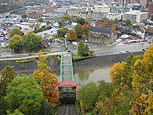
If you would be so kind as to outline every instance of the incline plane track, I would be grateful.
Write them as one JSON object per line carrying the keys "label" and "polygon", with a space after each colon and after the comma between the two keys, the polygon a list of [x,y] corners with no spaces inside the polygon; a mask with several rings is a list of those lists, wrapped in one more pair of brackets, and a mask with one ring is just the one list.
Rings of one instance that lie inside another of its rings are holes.
{"label": "incline plane track", "polygon": [[56,115],[78,115],[74,104],[65,104],[67,105],[62,105],[59,109]]}

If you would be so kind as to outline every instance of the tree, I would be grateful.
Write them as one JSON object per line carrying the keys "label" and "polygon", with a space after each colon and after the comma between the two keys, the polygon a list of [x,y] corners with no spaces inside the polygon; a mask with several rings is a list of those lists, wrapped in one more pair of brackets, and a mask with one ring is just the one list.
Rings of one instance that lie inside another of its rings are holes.
{"label": "tree", "polygon": [[89,54],[89,50],[88,45],[83,45],[85,44],[81,41],[82,42],[79,42],[78,50],[78,54],[81,56],[88,56]]}
{"label": "tree", "polygon": [[64,21],[59,20],[58,23],[60,27],[63,27],[64,25]]}
{"label": "tree", "polygon": [[7,66],[1,71],[0,84],[1,84],[0,87],[0,98],[2,96],[6,96],[6,88],[9,82],[10,84],[11,82],[16,76],[17,75],[14,71],[14,66]]}
{"label": "tree", "polygon": [[113,20],[112,19],[108,21],[108,24],[112,25],[113,24]]}
{"label": "tree", "polygon": [[53,115],[55,113],[52,106],[49,105],[47,100],[45,99],[43,99],[41,103],[40,111],[39,111],[38,115]]}
{"label": "tree", "polygon": [[114,23],[118,23],[119,21],[116,17],[114,20]]}
{"label": "tree", "polygon": [[38,20],[39,22],[43,22],[43,18],[39,18]]}
{"label": "tree", "polygon": [[28,115],[31,114],[37,114],[39,111],[41,106],[41,102],[43,98],[42,88],[41,90],[41,88],[33,78],[29,76],[24,75],[20,76],[22,75],[18,76],[8,85],[7,90],[7,94],[6,98],[10,104],[10,108],[11,112],[12,112],[17,109],[24,114]]}
{"label": "tree", "polygon": [[153,76],[152,78],[153,72],[153,54],[153,45],[151,45],[145,52],[143,56],[143,59],[138,59],[135,63],[133,69],[134,70],[133,73],[132,77],[133,77],[132,85],[134,89],[135,93],[135,95],[132,100],[130,113],[139,114],[145,114],[149,115],[152,114],[153,111],[152,110],[153,105],[152,101],[153,93]]}
{"label": "tree", "polygon": [[126,22],[128,26],[132,25],[130,20],[128,19],[127,18]]}
{"label": "tree", "polygon": [[153,16],[152,14],[151,19],[153,22]]}
{"label": "tree", "polygon": [[77,24],[75,27],[75,31],[76,31],[77,38],[81,38],[83,33],[82,29],[82,25],[81,24]]}
{"label": "tree", "polygon": [[24,49],[27,50],[31,50],[29,51],[35,50],[39,50],[41,47],[41,38],[42,40],[41,36],[37,35],[34,33],[30,33],[32,32],[25,34],[24,37]]}
{"label": "tree", "polygon": [[76,21],[77,23],[83,25],[87,23],[85,20],[86,19],[81,18],[77,18]]}
{"label": "tree", "polygon": [[102,27],[106,27],[107,23],[103,22],[102,22],[100,26]]}
{"label": "tree", "polygon": [[50,73],[50,68],[51,67],[47,66],[47,57],[42,55],[42,52],[39,52],[39,60],[37,62],[38,69],[33,72],[33,76],[38,82],[42,88],[43,90],[43,94],[44,98],[48,100],[49,105],[54,105],[56,101],[57,102],[58,100],[58,96],[55,90],[56,85],[57,87],[58,82],[56,78],[55,74]]}
{"label": "tree", "polygon": [[8,44],[9,42],[9,47],[15,51],[16,52],[21,51],[23,48],[23,38],[19,35],[14,35],[14,36],[10,38]]}
{"label": "tree", "polygon": [[71,17],[67,14],[66,13],[63,17],[63,19],[69,20],[70,18]]}
{"label": "tree", "polygon": [[21,16],[23,17],[21,18],[26,19],[27,17],[27,15],[25,14]]}
{"label": "tree", "polygon": [[19,31],[21,30],[17,28],[12,29],[9,33],[9,36],[12,37],[15,35],[23,36],[23,32]]}
{"label": "tree", "polygon": [[82,37],[83,39],[87,39],[87,35],[85,34],[83,34]]}
{"label": "tree", "polygon": [[67,28],[60,28],[57,32],[59,37],[60,37],[64,38],[68,30]]}
{"label": "tree", "polygon": [[97,93],[97,87],[96,83],[92,82],[88,83],[87,85],[83,86],[79,92],[79,95],[78,93],[79,98],[82,102],[83,109],[87,112],[91,112],[94,108],[96,103]]}
{"label": "tree", "polygon": [[68,30],[67,33],[67,40],[72,41],[76,40],[77,37],[76,34],[75,30]]}
{"label": "tree", "polygon": [[81,38],[86,37],[87,38],[88,37],[89,29],[90,25],[88,24],[80,25],[82,24],[77,24],[75,27],[76,35],[77,33],[77,38]]}

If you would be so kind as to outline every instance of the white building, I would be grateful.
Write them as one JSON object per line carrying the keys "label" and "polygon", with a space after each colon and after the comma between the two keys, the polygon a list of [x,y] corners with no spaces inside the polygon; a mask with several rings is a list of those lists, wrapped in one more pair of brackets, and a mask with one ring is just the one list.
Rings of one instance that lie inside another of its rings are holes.
{"label": "white building", "polygon": [[106,15],[106,19],[107,17],[110,21],[112,19],[113,21],[116,17],[118,20],[121,20],[121,14],[115,13],[109,13]]}
{"label": "white building", "polygon": [[133,23],[136,22],[140,23],[142,21],[147,19],[148,17],[148,12],[135,11],[131,11],[123,14],[123,19],[124,21],[128,19]]}
{"label": "white building", "polygon": [[93,12],[97,12],[108,13],[110,12],[110,7],[109,6],[104,4],[105,5],[95,5],[92,10]]}

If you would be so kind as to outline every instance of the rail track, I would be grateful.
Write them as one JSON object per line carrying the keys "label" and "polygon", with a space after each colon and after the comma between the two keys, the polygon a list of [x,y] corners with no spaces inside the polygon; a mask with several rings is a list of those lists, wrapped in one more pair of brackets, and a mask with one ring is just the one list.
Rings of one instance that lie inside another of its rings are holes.
{"label": "rail track", "polygon": [[78,115],[74,104],[65,104],[67,105],[62,105],[59,109],[56,115]]}

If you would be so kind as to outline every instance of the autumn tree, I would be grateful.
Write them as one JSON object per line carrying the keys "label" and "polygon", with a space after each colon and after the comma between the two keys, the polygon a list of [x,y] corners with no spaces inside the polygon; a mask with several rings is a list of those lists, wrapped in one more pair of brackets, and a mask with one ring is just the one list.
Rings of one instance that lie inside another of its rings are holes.
{"label": "autumn tree", "polygon": [[29,51],[35,50],[39,50],[41,47],[41,38],[42,40],[41,36],[35,34],[35,33],[30,32],[24,35],[24,49],[27,50],[31,50]]}
{"label": "autumn tree", "polygon": [[132,76],[133,78],[132,84],[135,92],[135,95],[132,101],[130,113],[139,114],[148,114],[148,115],[152,113],[153,111],[152,109],[153,107],[152,99],[153,95],[153,63],[153,45],[151,45],[145,52],[142,59],[137,60],[134,65],[134,71]]}
{"label": "autumn tree", "polygon": [[68,30],[67,28],[60,28],[57,32],[59,37],[64,38]]}
{"label": "autumn tree", "polygon": [[10,104],[10,109],[11,111],[9,112],[12,112],[17,109],[20,111],[24,114],[28,115],[37,114],[39,111],[43,97],[42,89],[35,80],[35,79],[32,78],[32,77],[25,75],[20,76],[22,75],[18,76],[14,79],[13,80],[8,86],[7,89],[7,94],[6,98],[7,100]]}
{"label": "autumn tree", "polygon": [[107,23],[103,22],[99,25],[102,27],[106,27]]}
{"label": "autumn tree", "polygon": [[9,32],[9,36],[12,37],[15,35],[23,36],[23,32],[19,31],[21,30],[17,28],[14,28]]}
{"label": "autumn tree", "polygon": [[87,38],[88,36],[90,25],[88,24],[80,25],[82,24],[77,24],[75,27],[76,35],[77,33],[77,38]]}
{"label": "autumn tree", "polygon": [[57,102],[58,100],[58,96],[55,90],[56,85],[57,87],[58,82],[56,77],[55,74],[50,73],[50,68],[51,67],[47,66],[47,56],[43,56],[42,52],[39,52],[39,60],[37,62],[38,69],[37,69],[33,72],[33,76],[38,82],[42,88],[43,90],[43,94],[44,98],[48,100],[48,102],[50,105],[54,105],[56,101]]}
{"label": "autumn tree", "polygon": [[9,47],[15,51],[16,52],[21,51],[23,48],[23,38],[19,35],[14,35],[14,36],[10,38],[8,44],[9,42]]}
{"label": "autumn tree", "polygon": [[119,21],[116,17],[114,20],[114,23],[118,23]]}
{"label": "autumn tree", "polygon": [[68,20],[70,19],[70,16],[67,14],[66,13],[63,17],[63,19]]}
{"label": "autumn tree", "polygon": [[76,34],[75,30],[68,30],[67,33],[67,40],[72,41],[76,40],[77,37]]}
{"label": "autumn tree", "polygon": [[114,23],[112,19],[108,21],[108,24],[112,25]]}

